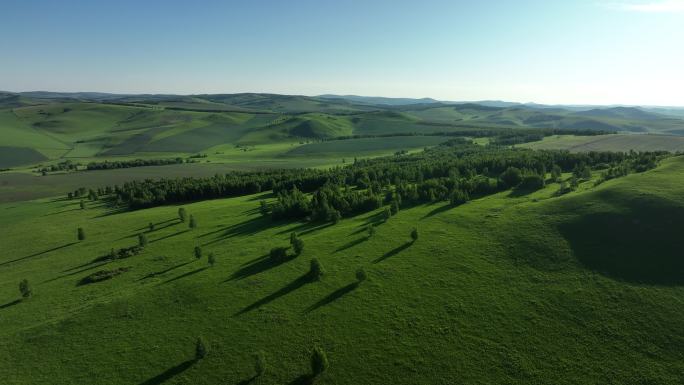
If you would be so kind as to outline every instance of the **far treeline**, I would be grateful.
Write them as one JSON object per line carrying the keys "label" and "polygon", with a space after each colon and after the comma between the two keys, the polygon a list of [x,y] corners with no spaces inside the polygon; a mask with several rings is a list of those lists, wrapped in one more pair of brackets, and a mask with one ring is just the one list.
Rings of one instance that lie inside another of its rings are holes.
{"label": "far treeline", "polygon": [[[571,191],[582,181],[591,179],[592,172],[601,171],[599,182],[656,167],[658,160],[670,155],[664,152],[628,153],[605,152],[571,153],[566,151],[521,149],[496,145],[480,146],[462,138],[457,138],[418,154],[393,156],[357,161],[350,165],[327,170],[305,169],[277,170],[254,172],[234,172],[207,178],[182,178],[136,181],[88,192],[88,198],[94,200],[103,195],[113,205],[135,209],[187,202],[246,195],[272,190],[277,198],[273,204],[261,203],[261,212],[276,219],[287,218],[334,221],[342,217],[370,211],[389,203],[390,215],[403,206],[425,202],[449,201],[456,206],[471,199],[514,188],[524,192],[543,188],[548,181],[561,183],[560,193]],[[82,198],[85,194],[85,188],[68,195]],[[562,173],[572,173],[570,177],[564,179]]]}

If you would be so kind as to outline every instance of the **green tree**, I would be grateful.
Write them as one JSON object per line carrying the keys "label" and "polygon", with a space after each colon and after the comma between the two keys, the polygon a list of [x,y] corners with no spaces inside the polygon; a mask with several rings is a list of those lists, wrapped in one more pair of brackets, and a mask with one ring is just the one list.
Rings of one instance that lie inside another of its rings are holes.
{"label": "green tree", "polygon": [[194,255],[196,259],[201,259],[202,257],[202,250],[200,246],[195,246],[194,249]]}
{"label": "green tree", "polygon": [[27,279],[22,279],[19,284],[19,288],[21,295],[23,298],[27,298],[31,297],[32,293],[32,290],[29,283]]}
{"label": "green tree", "polygon": [[299,237],[295,238],[292,244],[292,245],[295,255],[299,256],[302,252],[304,247],[304,243]]}
{"label": "green tree", "polygon": [[208,263],[213,267],[215,265],[216,261],[215,255],[213,253],[209,253],[208,258]]}
{"label": "green tree", "polygon": [[323,374],[327,369],[329,365],[326,353],[319,347],[314,347],[311,357],[311,361],[312,377],[316,378]]}
{"label": "green tree", "polygon": [[198,361],[206,357],[207,351],[205,344],[201,337],[198,337],[196,341],[195,350],[195,360]]}
{"label": "green tree", "polygon": [[290,237],[290,245],[294,245],[294,243],[298,237],[297,233],[295,232],[291,232]]}
{"label": "green tree", "polygon": [[515,187],[522,182],[522,173],[520,169],[513,167],[508,167],[500,176],[501,181],[508,187]]}
{"label": "green tree", "polygon": [[319,261],[315,258],[313,258],[310,263],[310,267],[309,276],[312,280],[318,280],[321,278],[324,273],[324,271],[323,267]]}
{"label": "green tree", "polygon": [[193,229],[197,228],[197,223],[195,219],[194,215],[190,215],[189,218],[189,228]]}
{"label": "green tree", "polygon": [[562,177],[562,172],[561,168],[557,165],[554,164],[551,171],[551,178],[553,182],[558,182]]}
{"label": "green tree", "polygon": [[79,204],[80,208],[80,209],[84,209],[86,208],[85,201],[83,200],[81,200]]}
{"label": "green tree", "polygon": [[338,224],[340,221],[342,217],[340,212],[337,210],[332,210],[330,214],[330,219],[333,223],[334,224]]}
{"label": "green tree", "polygon": [[85,240],[86,236],[85,237],[85,232],[83,228],[79,227],[77,230],[77,238],[80,242],[81,241]]}
{"label": "green tree", "polygon": [[390,204],[390,209],[391,215],[396,215],[399,211],[399,204],[397,200],[392,200],[392,202]]}
{"label": "green tree", "polygon": [[148,243],[148,240],[145,234],[144,233],[140,233],[139,235],[138,233],[138,243],[140,247],[146,247]]}
{"label": "green tree", "polygon": [[392,217],[390,208],[386,207],[385,207],[383,211],[383,218],[386,222],[387,221]]}
{"label": "green tree", "polygon": [[272,261],[282,261],[286,259],[287,257],[287,248],[285,247],[275,247],[270,250],[270,257]]}
{"label": "green tree", "polygon": [[418,230],[415,228],[413,228],[410,234],[411,237],[413,242],[417,241],[419,234],[418,235]]}
{"label": "green tree", "polygon": [[260,212],[262,216],[266,216],[269,215],[270,211],[267,203],[263,200],[261,200],[260,203]]}
{"label": "green tree", "polygon": [[155,230],[155,224],[151,222],[150,222],[148,226],[149,232],[151,232]]}
{"label": "green tree", "polygon": [[181,222],[185,222],[187,219],[187,213],[185,209],[185,208],[182,207],[178,209],[178,216]]}
{"label": "green tree", "polygon": [[368,238],[371,238],[374,234],[375,236],[376,231],[375,227],[371,224],[369,224],[368,223],[366,231],[367,229]]}
{"label": "green tree", "polygon": [[255,377],[261,377],[266,373],[267,369],[267,365],[266,358],[264,352],[260,351],[254,354],[255,364]]}

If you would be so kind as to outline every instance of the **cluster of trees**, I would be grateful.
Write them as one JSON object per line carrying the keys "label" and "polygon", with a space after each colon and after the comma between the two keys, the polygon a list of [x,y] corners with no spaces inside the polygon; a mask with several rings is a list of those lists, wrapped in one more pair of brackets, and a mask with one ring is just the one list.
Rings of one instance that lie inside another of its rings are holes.
{"label": "cluster of trees", "polygon": [[112,169],[127,168],[149,166],[171,165],[184,163],[184,159],[179,157],[174,159],[141,159],[129,160],[113,161],[91,162],[86,165],[86,170],[103,170]]}
{"label": "cluster of trees", "polygon": [[66,160],[47,167],[43,167],[37,170],[42,174],[45,175],[49,172],[68,171],[73,171],[77,170],[81,163],[75,163],[70,160]]}

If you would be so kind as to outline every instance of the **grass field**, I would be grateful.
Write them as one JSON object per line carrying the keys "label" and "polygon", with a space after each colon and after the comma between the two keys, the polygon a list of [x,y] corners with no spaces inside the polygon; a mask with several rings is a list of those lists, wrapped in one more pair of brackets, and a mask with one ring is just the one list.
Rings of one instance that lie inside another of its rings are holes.
{"label": "grass field", "polygon": [[[681,384],[684,380],[684,266],[681,257],[684,209],[684,157],[670,158],[655,170],[610,181],[594,188],[587,182],[578,192],[556,197],[556,183],[528,196],[502,192],[453,209],[441,203],[405,209],[384,224],[375,212],[344,220],[335,226],[271,221],[258,216],[258,199],[270,199],[267,194],[184,205],[200,224],[194,231],[177,220],[177,205],[117,214],[95,204],[81,211],[77,202],[56,199],[0,204],[0,245],[0,368],[4,384],[75,384],[98,380],[98,384],[244,384],[253,374],[251,354],[260,349],[268,356],[269,372],[255,383],[298,384],[309,370],[307,357],[315,344],[326,350],[331,366],[320,382],[328,384],[452,384],[456,383],[561,384]],[[272,247],[287,245],[291,230],[299,232],[306,245],[301,257],[279,264],[269,263],[265,256]],[[147,232],[150,243],[141,255],[105,264],[93,261],[111,249],[133,245],[140,232]],[[98,270],[130,267],[129,271],[102,283],[79,285],[82,278]],[[310,282],[302,278],[315,256],[326,269],[321,282]],[[199,335],[207,342],[209,353],[203,361],[192,362],[194,342]],[[18,282],[25,277],[33,284],[34,297],[19,302]],[[355,286],[354,271],[361,266],[368,272],[369,280]],[[205,258],[210,251],[217,256],[217,266],[209,267]],[[191,250],[202,245],[205,257],[196,261]],[[365,225],[374,224],[378,232],[367,240]],[[76,227],[85,228],[86,240],[76,241]],[[416,226],[420,238],[412,244],[408,234]],[[146,230],[149,222],[157,224],[154,232]]]}
{"label": "grass field", "polygon": [[592,137],[558,135],[544,138],[542,141],[523,144],[519,146],[534,149],[559,149],[577,152],[600,151],[627,151],[631,150],[640,151],[668,151],[673,152],[684,151],[684,137],[659,135],[604,135]]}

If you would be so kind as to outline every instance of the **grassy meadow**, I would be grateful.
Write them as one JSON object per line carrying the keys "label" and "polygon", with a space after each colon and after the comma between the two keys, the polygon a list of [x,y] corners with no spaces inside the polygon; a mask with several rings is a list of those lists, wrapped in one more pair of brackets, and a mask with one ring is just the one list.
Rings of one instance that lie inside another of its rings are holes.
{"label": "grassy meadow", "polygon": [[[684,382],[684,265],[681,258],[684,204],[684,157],[672,157],[653,170],[605,182],[597,187],[585,181],[576,192],[557,197],[558,183],[524,196],[507,190],[454,208],[441,202],[404,209],[385,222],[377,211],[346,219],[335,225],[273,221],[259,215],[258,200],[273,199],[268,193],[182,205],[199,223],[194,230],[178,220],[178,205],[118,213],[95,202],[80,210],[78,202],[55,198],[0,204],[0,245],[0,368],[4,384],[70,384],[96,381],[100,384],[304,384],[313,346],[325,349],[331,366],[319,381],[326,384],[531,384],[679,384]],[[293,230],[306,243],[302,255],[276,264],[266,257],[271,247],[286,246]],[[111,262],[97,261],[111,249],[135,245],[141,232],[150,242],[141,254]],[[102,282],[82,284],[82,279],[96,271],[128,268],[123,274]],[[263,378],[253,379],[253,352],[265,353],[269,368]],[[325,271],[320,281],[305,279],[311,258],[319,259]],[[192,360],[198,335],[207,343],[208,355],[198,363]],[[21,302],[17,284],[24,278],[32,284],[33,296]],[[362,266],[369,279],[356,284],[355,271]],[[77,241],[77,227],[84,228],[86,240]],[[408,234],[414,227],[420,234],[414,243]],[[202,247],[202,259],[193,256],[194,246]],[[209,252],[216,256],[216,266],[206,263]],[[365,229],[370,223],[377,231],[369,237]]]}

